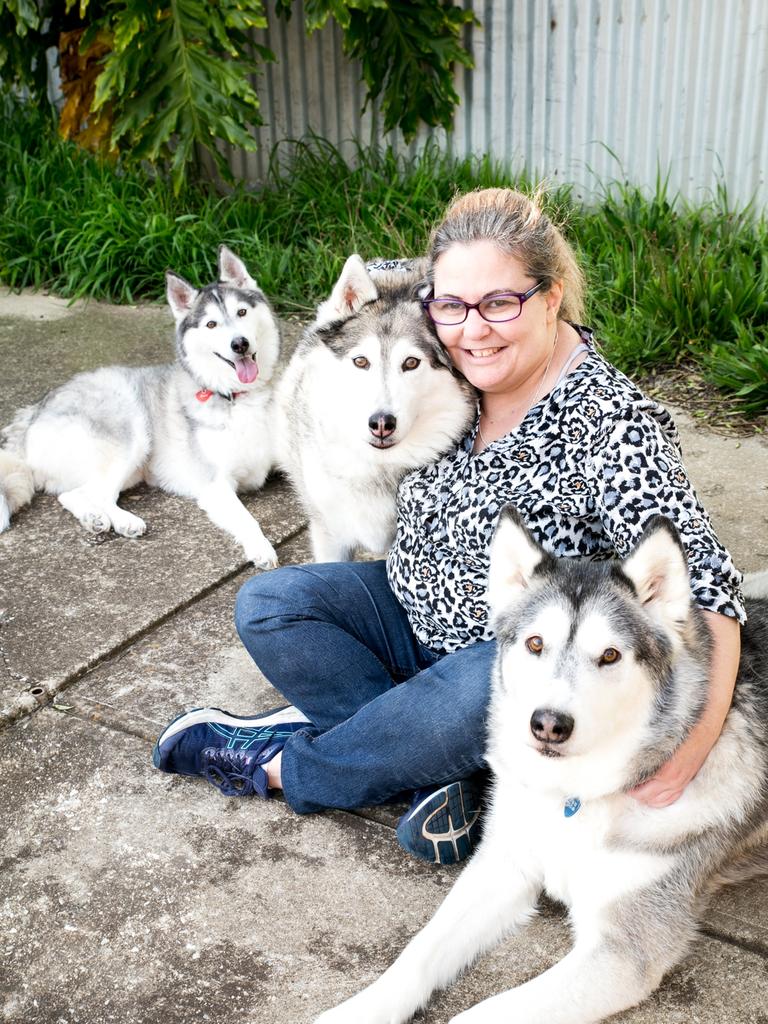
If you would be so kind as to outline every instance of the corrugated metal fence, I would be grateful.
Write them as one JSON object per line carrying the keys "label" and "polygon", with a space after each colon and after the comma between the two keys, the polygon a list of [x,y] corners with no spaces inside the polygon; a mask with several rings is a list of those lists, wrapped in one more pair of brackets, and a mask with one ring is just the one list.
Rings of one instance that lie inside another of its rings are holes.
{"label": "corrugated metal fence", "polygon": [[275,52],[279,63],[267,66],[258,84],[266,124],[258,131],[258,154],[231,153],[231,163],[236,175],[256,182],[263,177],[272,147],[282,138],[297,138],[311,131],[352,152],[349,140],[388,142],[401,152],[413,152],[430,137],[454,155],[489,154],[512,167],[572,183],[587,198],[613,178],[653,188],[658,174],[669,175],[670,192],[699,201],[724,183],[732,202],[744,205],[754,196],[762,207],[768,200],[766,169],[768,165],[768,2],[762,0],[477,0],[468,0],[483,26],[467,30],[466,43],[475,60],[475,70],[458,69],[456,84],[461,99],[452,133],[423,131],[409,148],[396,133],[381,137],[375,110],[360,114],[365,94],[357,66],[343,57],[340,31],[333,25],[307,39],[299,2],[289,23],[276,18],[269,3],[270,28],[258,38]]}

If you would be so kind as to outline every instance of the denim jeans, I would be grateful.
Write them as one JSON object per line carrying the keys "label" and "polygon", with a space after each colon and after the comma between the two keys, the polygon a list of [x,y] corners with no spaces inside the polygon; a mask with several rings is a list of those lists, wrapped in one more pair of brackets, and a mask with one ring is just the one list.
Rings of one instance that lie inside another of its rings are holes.
{"label": "denim jeans", "polygon": [[235,616],[238,633],[251,656],[272,685],[311,720],[312,726],[293,735],[284,747],[281,770],[285,799],[296,812],[305,813],[329,807],[349,808],[382,803],[402,793],[464,778],[484,767],[486,718],[495,641],[478,642],[453,654],[439,655],[420,644],[414,636],[405,612],[388,587],[384,561],[316,564],[286,567],[252,577],[238,593]]}

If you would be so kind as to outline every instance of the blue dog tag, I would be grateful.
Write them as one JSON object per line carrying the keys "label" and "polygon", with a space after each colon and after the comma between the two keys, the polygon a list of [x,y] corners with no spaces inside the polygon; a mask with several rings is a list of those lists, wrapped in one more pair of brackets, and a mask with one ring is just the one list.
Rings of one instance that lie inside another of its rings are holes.
{"label": "blue dog tag", "polygon": [[569,818],[577,813],[581,806],[581,801],[577,796],[567,799],[564,805],[564,817]]}

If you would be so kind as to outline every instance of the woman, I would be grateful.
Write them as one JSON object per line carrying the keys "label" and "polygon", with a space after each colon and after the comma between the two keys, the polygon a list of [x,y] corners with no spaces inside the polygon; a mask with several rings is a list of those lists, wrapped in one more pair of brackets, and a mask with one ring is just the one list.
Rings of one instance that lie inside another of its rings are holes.
{"label": "woman", "polygon": [[465,857],[478,835],[479,775],[484,766],[485,718],[494,646],[484,599],[488,547],[501,506],[513,501],[538,541],[559,557],[627,555],[650,517],[662,512],[676,523],[688,552],[693,598],[705,609],[714,640],[710,698],[700,723],[668,763],[634,792],[638,799],[657,807],[673,802],[699,769],[720,732],[731,699],[739,658],[739,624],[744,618],[739,574],[717,538],[682,469],[676,431],[669,415],[602,358],[582,320],[582,277],[570,247],[534,200],[512,190],[488,189],[457,198],[433,233],[429,250],[432,296],[424,306],[455,366],[481,393],[476,424],[455,452],[403,479],[398,493],[398,533],[386,562],[291,566],[249,579],[238,596],[236,616],[241,639],[266,676],[294,707],[246,720],[210,708],[180,716],[159,738],[154,763],[163,770],[202,775],[231,795],[282,789],[289,805],[298,812],[381,803],[415,790],[411,806],[397,828],[401,844],[417,857],[449,864]]}

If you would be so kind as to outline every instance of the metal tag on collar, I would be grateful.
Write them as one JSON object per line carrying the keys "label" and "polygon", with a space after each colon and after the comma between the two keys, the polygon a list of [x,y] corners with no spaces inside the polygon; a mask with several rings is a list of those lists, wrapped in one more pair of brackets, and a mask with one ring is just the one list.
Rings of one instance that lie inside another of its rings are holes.
{"label": "metal tag on collar", "polygon": [[577,813],[581,806],[581,800],[577,797],[571,797],[565,801],[563,811],[565,818],[569,818]]}

